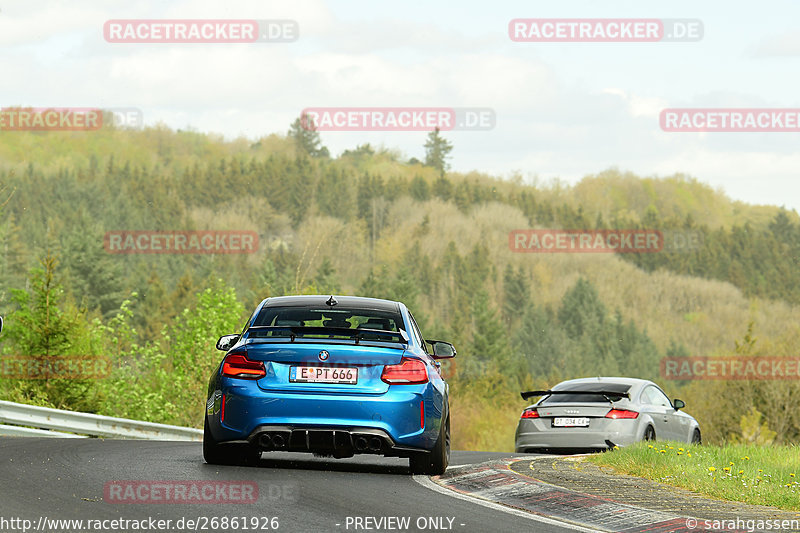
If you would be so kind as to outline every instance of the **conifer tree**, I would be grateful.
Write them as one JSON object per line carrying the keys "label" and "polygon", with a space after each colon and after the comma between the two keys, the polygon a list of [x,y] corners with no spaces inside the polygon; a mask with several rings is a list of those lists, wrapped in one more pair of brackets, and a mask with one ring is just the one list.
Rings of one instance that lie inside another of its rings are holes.
{"label": "conifer tree", "polygon": [[558,312],[558,321],[571,338],[577,339],[585,334],[602,328],[606,320],[606,308],[600,300],[597,292],[590,282],[584,278],[580,278],[573,287],[566,292],[562,300],[562,305]]}
{"label": "conifer tree", "polygon": [[304,116],[296,119],[291,125],[287,135],[292,139],[299,154],[305,154],[311,157],[318,158],[326,158],[330,157],[328,149],[322,145],[320,137],[313,120],[309,116]]}
{"label": "conifer tree", "polygon": [[449,167],[447,160],[453,148],[452,144],[441,136],[438,126],[435,130],[429,133],[425,146],[426,153],[425,158],[425,165],[432,167],[439,171],[440,176],[444,176]]}
{"label": "conifer tree", "polygon": [[521,266],[515,271],[509,263],[504,270],[503,281],[503,292],[504,296],[502,309],[504,318],[507,323],[511,323],[515,318],[519,318],[527,305],[530,301],[530,286],[526,274]]}

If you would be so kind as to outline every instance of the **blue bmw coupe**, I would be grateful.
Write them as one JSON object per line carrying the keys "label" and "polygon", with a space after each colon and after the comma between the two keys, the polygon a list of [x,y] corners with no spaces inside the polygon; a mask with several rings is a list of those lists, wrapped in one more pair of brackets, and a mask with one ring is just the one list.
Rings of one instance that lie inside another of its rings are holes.
{"label": "blue bmw coupe", "polygon": [[203,456],[209,464],[254,464],[264,451],[308,452],[341,459],[358,454],[375,454],[408,458],[412,473],[435,475],[445,473],[450,453],[450,423],[447,384],[441,374],[438,360],[456,356],[452,343],[425,340],[408,308],[400,302],[360,297],[308,296],[288,296],[265,299],[260,303],[240,334],[224,335],[217,341],[217,349],[227,352],[209,382],[204,428]]}

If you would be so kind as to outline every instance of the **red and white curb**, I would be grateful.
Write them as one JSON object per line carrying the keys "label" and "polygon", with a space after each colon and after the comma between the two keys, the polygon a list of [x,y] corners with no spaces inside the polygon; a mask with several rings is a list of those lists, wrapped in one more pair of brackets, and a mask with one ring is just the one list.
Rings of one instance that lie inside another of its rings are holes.
{"label": "red and white curb", "polygon": [[[656,511],[578,492],[535,480],[515,472],[508,467],[520,458],[485,462],[480,464],[451,467],[444,475],[426,478],[430,484],[448,491],[453,495],[481,504],[488,503],[505,506],[506,510],[513,510],[528,517],[572,530],[615,533],[685,533],[702,531],[713,532],[720,530],[703,528],[703,521],[662,511]],[[423,482],[416,475],[414,479],[431,488],[428,484]]]}

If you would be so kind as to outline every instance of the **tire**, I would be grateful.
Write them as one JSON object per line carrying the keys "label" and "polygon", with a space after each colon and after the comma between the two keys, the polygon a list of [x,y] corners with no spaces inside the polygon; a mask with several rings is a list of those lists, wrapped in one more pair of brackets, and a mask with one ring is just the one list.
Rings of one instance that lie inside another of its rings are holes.
{"label": "tire", "polygon": [[656,440],[656,436],[654,428],[652,426],[648,426],[645,431],[643,438],[644,441],[654,441]]}
{"label": "tire", "polygon": [[444,474],[449,463],[451,438],[450,437],[450,422],[449,411],[446,419],[441,425],[438,439],[433,449],[429,455],[420,455],[412,456],[409,460],[411,474],[440,475]]}
{"label": "tire", "polygon": [[701,445],[702,443],[702,439],[700,429],[696,428],[693,433],[691,441],[691,444],[696,445]]}
{"label": "tire", "polygon": [[207,418],[204,422],[203,449],[203,456],[206,463],[214,465],[229,465],[248,466],[257,464],[260,459],[261,452],[248,444],[228,444],[220,443],[216,441],[208,428]]}

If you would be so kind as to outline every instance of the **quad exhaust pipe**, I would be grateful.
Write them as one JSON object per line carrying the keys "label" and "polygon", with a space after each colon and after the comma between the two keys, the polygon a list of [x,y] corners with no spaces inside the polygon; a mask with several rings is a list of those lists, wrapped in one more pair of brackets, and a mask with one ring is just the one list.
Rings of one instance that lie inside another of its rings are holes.
{"label": "quad exhaust pipe", "polygon": [[[351,433],[334,431],[329,442],[324,440],[322,444],[316,442],[312,445],[312,439],[309,438],[311,431],[298,430],[290,431],[267,431],[260,432],[251,442],[262,450],[314,450],[323,452],[330,447],[330,453],[345,456],[352,456],[353,452],[360,453],[379,453],[391,446],[383,437],[370,433]],[[306,438],[302,440],[296,437],[301,437],[304,432]]]}

